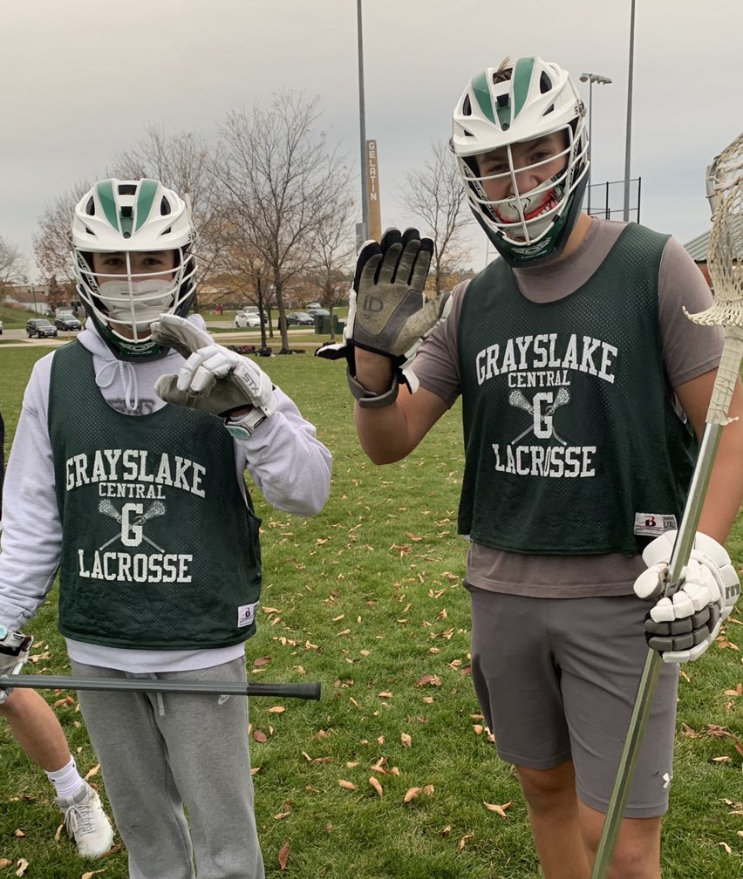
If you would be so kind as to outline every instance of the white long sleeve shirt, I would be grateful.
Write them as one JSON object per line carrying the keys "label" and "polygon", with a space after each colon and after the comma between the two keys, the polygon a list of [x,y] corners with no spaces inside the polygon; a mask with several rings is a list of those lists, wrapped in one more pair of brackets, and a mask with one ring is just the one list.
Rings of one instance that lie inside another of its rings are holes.
{"label": "white long sleeve shirt", "polygon": [[[2,547],[0,554],[0,623],[11,630],[21,630],[40,607],[52,586],[59,565],[62,537],[55,485],[54,467],[47,418],[53,352],[37,361],[25,392],[23,405],[9,459],[4,487]],[[268,503],[278,509],[301,517],[317,514],[325,504],[330,490],[331,454],[317,438],[315,428],[302,417],[293,401],[276,387],[277,409],[248,439],[234,439],[235,475],[244,493],[245,469]],[[105,400],[116,410],[135,417],[156,411],[166,405],[154,392],[154,383],[162,374],[177,374],[184,359],[172,350],[164,359],[147,362],[117,360],[89,320],[77,339],[92,353],[96,382]],[[75,661],[139,673],[186,670],[208,667],[226,662],[244,653],[244,644],[208,650],[132,650],[106,647],[67,639],[68,652]],[[190,318],[201,329],[206,328],[202,318],[196,314]],[[70,405],[74,405],[75,387],[69,387]]]}

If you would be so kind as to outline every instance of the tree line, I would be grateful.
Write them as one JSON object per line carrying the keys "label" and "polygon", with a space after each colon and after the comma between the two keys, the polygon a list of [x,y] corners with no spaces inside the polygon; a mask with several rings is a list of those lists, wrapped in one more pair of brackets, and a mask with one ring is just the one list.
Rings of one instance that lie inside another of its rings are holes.
{"label": "tree line", "polygon": [[[356,249],[355,228],[357,205],[352,192],[358,188],[344,157],[320,127],[319,99],[284,89],[249,109],[233,110],[219,123],[216,136],[211,141],[190,131],[170,135],[157,125],[146,126],[141,141],[115,158],[107,170],[108,176],[124,179],[154,178],[190,199],[196,233],[195,249],[199,260],[201,296],[214,305],[222,301],[258,302],[260,287],[264,306],[278,311],[282,346],[288,347],[285,316],[287,299],[316,299],[330,309],[348,296]],[[468,255],[462,231],[471,218],[466,210],[455,164],[444,143],[433,143],[428,158],[419,169],[408,173],[398,202],[414,216],[421,229],[435,240],[430,287],[438,292],[457,278]],[[50,308],[74,298],[68,233],[73,208],[94,181],[82,180],[60,194],[43,211],[32,243],[42,280],[50,286]],[[23,255],[0,237],[0,286],[25,281]]]}

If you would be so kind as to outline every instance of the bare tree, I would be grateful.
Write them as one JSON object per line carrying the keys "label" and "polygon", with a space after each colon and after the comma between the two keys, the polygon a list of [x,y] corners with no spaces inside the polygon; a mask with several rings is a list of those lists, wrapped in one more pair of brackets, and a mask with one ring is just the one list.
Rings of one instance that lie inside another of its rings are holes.
{"label": "bare tree", "polygon": [[325,219],[319,223],[316,236],[314,264],[310,268],[309,275],[321,292],[320,301],[323,306],[327,307],[331,315],[331,339],[335,338],[334,322],[332,318],[334,306],[347,297],[353,272],[351,261],[355,253],[355,241],[352,214],[355,209],[354,201],[343,191],[338,191],[334,200],[334,204]]}
{"label": "bare tree", "polygon": [[[196,251],[201,286],[210,285],[224,269],[224,257],[227,244],[224,234],[224,215],[218,200],[218,189],[212,166],[211,150],[206,140],[191,132],[168,135],[158,125],[147,125],[145,135],[135,147],[120,154],[109,174],[120,179],[138,179],[145,177],[156,179],[182,196],[188,195],[192,204],[192,213],[196,237]],[[198,303],[195,299],[194,309],[198,311]]]}
{"label": "bare tree", "polygon": [[222,201],[229,215],[229,235],[233,250],[241,249],[255,261],[259,259],[261,275],[273,286],[283,350],[288,350],[284,295],[291,280],[306,271],[313,263],[319,230],[331,219],[343,199],[341,195],[347,184],[347,174],[335,151],[328,148],[324,134],[317,131],[318,101],[290,91],[275,93],[267,105],[256,104],[251,111],[231,111],[220,127],[221,145],[214,167],[224,193]]}
{"label": "bare tree", "polygon": [[73,282],[73,275],[71,257],[71,226],[75,206],[92,185],[85,181],[81,181],[58,196],[52,204],[47,206],[39,219],[38,229],[33,237],[33,247],[36,262],[44,279],[55,277],[63,282]]}
{"label": "bare tree", "polygon": [[466,205],[462,185],[457,168],[447,144],[440,141],[431,144],[430,155],[420,171],[406,173],[406,187],[400,202],[425,224],[427,231],[434,243],[434,255],[432,261],[434,286],[438,295],[447,284],[447,279],[456,272],[463,262],[469,258],[469,252],[463,241],[463,231],[472,219]]}
{"label": "bare tree", "polygon": [[5,290],[6,286],[14,284],[22,284],[27,281],[26,274],[26,259],[20,250],[0,236],[0,301],[5,298]]}

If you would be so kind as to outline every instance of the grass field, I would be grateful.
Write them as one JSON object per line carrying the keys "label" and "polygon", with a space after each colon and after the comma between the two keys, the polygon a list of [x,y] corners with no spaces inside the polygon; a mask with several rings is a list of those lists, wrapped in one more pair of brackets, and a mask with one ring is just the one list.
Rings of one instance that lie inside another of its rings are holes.
{"label": "grass field", "polygon": [[[333,489],[324,513],[312,519],[296,519],[268,508],[259,495],[255,499],[263,523],[264,589],[257,635],[247,644],[248,668],[254,680],[322,681],[323,699],[316,704],[253,698],[250,708],[257,816],[268,876],[339,879],[535,879],[539,875],[524,804],[513,770],[499,762],[487,740],[469,675],[469,602],[462,584],[466,545],[456,534],[456,513],[462,466],[460,414],[457,406],[406,462],[376,469],[359,450],[353,425],[351,400],[340,365],[319,361],[308,354],[260,361],[275,382],[290,393],[334,455]],[[726,634],[701,662],[684,669],[680,693],[675,773],[670,810],[664,826],[664,879],[739,879],[743,872],[743,754],[735,747],[743,737],[743,628],[740,611],[727,623]],[[55,837],[60,820],[49,784],[17,747],[6,727],[0,726],[0,864],[0,877],[17,875],[27,861],[27,877],[50,879],[99,875],[104,879],[126,878],[126,853],[120,850],[92,865],[78,859],[65,835]],[[31,365],[47,351],[36,346],[0,349],[0,405],[12,438]],[[64,646],[55,624],[54,595],[27,628],[36,638],[34,672],[69,673]],[[72,692],[48,693],[84,774],[97,766]],[[739,567],[743,560],[743,530],[738,524],[728,544]],[[105,795],[99,773],[91,777]]]}

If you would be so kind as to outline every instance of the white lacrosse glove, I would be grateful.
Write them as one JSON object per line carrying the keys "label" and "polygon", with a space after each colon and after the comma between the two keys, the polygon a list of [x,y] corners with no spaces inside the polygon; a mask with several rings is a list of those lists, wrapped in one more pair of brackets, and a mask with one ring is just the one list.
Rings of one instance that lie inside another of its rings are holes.
{"label": "white lacrosse glove", "polygon": [[[332,359],[347,358],[350,378],[355,378],[355,360],[353,350],[356,346],[387,357],[393,362],[396,381],[406,381],[412,393],[418,389],[418,380],[410,367],[422,342],[448,315],[452,302],[448,292],[429,300],[424,291],[434,247],[431,238],[421,238],[418,230],[410,228],[403,235],[395,228],[385,231],[381,243],[371,240],[364,243],[358,256],[343,343],[324,345],[315,352],[316,356]],[[352,392],[358,398],[358,383],[349,382]]]}
{"label": "white lacrosse glove", "polygon": [[[189,321],[176,315],[163,315],[151,325],[152,337],[157,343],[173,348],[187,360],[177,375],[163,375],[156,382],[155,391],[166,402],[207,412],[226,419],[226,427],[234,436],[247,437],[264,421],[275,412],[277,401],[270,378],[259,366],[236,352],[217,344],[206,334]],[[232,413],[249,408],[248,413]]]}
{"label": "white lacrosse glove", "polygon": [[718,636],[723,621],[730,615],[740,593],[740,581],[726,550],[715,539],[697,532],[687,567],[682,572],[679,589],[671,597],[661,597],[668,581],[669,564],[677,532],[668,531],[651,542],[643,551],[643,559],[649,568],[636,579],[633,590],[641,599],[657,601],[646,617],[645,632],[649,647],[661,653],[663,661],[669,663],[681,663],[698,659]]}
{"label": "white lacrosse glove", "polygon": [[[0,625],[0,675],[18,675],[28,659],[31,646],[33,642],[33,637],[25,635],[19,632],[11,632],[5,627]],[[0,706],[6,701],[13,688],[0,689]]]}

